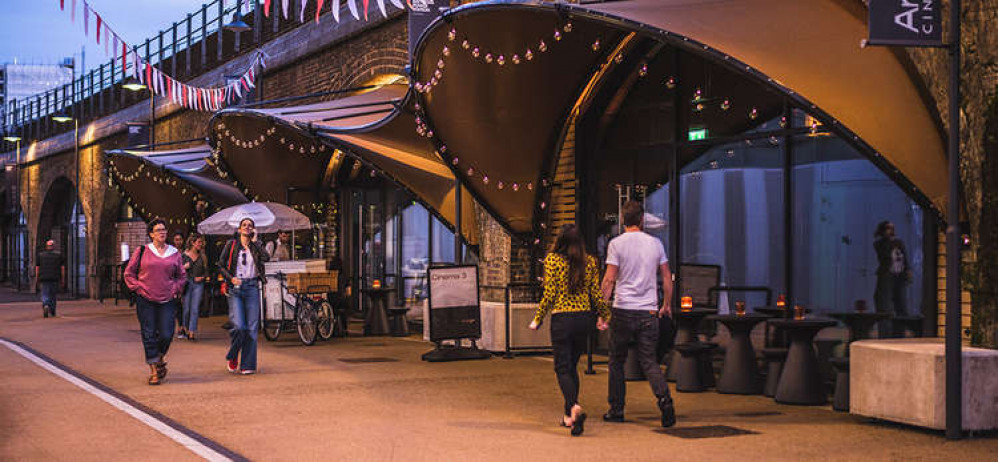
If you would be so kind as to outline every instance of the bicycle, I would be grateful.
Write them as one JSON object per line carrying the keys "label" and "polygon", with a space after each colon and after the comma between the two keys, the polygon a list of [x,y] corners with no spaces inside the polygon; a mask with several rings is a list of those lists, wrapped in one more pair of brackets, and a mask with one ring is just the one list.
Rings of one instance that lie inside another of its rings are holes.
{"label": "bicycle", "polygon": [[[286,283],[287,276],[283,273],[278,273],[277,277],[280,282],[280,293],[282,305],[281,319],[265,319],[263,323],[264,336],[270,341],[276,341],[283,329],[290,329],[292,322],[302,343],[308,346],[313,345],[317,337],[328,341],[333,335],[336,322],[336,315],[330,303],[324,295],[331,291],[329,286],[323,285],[307,286],[304,291],[299,291],[293,287],[289,288]],[[295,303],[291,303],[283,296],[286,292],[294,297]],[[285,318],[285,313],[290,312],[294,314],[291,319]]]}

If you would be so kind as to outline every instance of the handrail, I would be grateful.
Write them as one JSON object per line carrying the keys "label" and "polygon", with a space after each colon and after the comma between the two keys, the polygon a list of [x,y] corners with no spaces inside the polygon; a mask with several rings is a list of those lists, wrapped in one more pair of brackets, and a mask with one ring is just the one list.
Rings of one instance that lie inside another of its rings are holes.
{"label": "handrail", "polygon": [[[166,29],[143,41],[130,44],[132,52],[140,54],[146,62],[160,67],[162,71],[181,81],[186,81],[219,67],[224,63],[238,56],[251,52],[260,46],[308,22],[300,22],[296,14],[282,20],[280,13],[264,19],[261,5],[244,12],[244,19],[253,25],[254,30],[247,34],[235,34],[224,31],[225,17],[242,4],[238,1],[226,7],[222,0],[210,0],[192,13],[188,13]],[[120,50],[114,50],[109,61],[89,71],[83,71],[69,83],[27,98],[8,101],[0,105],[0,130],[4,135],[15,134],[26,140],[40,140],[72,130],[72,124],[55,124],[49,117],[62,112],[77,118],[81,125],[113,113],[147,98],[125,91],[121,86],[129,75],[121,65]],[[14,150],[14,145],[0,142],[0,151]],[[328,13],[336,2],[326,2],[321,12]],[[310,3],[305,17],[312,17],[316,3]],[[253,21],[258,14],[260,21]],[[259,104],[275,103],[271,101]]]}

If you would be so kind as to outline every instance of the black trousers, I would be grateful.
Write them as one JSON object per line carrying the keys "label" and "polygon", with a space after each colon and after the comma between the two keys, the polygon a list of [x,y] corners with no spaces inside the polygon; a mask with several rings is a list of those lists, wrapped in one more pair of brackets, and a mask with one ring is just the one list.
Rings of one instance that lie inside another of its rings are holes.
{"label": "black trousers", "polygon": [[578,403],[580,384],[577,369],[578,360],[585,351],[588,334],[595,326],[595,318],[591,312],[570,312],[568,313],[557,313],[552,315],[550,328],[554,359],[554,367],[559,385],[565,401],[564,410],[566,416],[570,415],[572,407]]}
{"label": "black trousers", "polygon": [[655,311],[649,310],[635,310],[613,309],[610,325],[610,349],[608,387],[608,401],[611,413],[623,414],[626,395],[626,387],[624,369],[630,345],[636,345],[638,361],[656,397],[661,401],[671,404],[671,399],[664,375],[656,359],[656,352],[659,334],[659,320]]}

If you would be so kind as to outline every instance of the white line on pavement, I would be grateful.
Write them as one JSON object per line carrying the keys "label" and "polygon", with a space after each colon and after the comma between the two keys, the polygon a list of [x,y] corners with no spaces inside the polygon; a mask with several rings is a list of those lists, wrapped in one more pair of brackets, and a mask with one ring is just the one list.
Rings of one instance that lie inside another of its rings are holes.
{"label": "white line on pavement", "polygon": [[136,419],[178,443],[203,458],[210,461],[227,461],[231,459],[185,434],[175,429],[156,418],[140,410],[120,399],[54,366],[45,360],[17,345],[0,338],[0,343],[44,369],[58,376],[95,396]]}

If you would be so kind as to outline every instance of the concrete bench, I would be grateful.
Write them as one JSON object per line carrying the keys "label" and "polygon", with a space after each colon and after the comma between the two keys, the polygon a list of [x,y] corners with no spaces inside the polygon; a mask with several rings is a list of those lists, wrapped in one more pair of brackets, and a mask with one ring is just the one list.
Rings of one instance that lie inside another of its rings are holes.
{"label": "concrete bench", "polygon": [[[865,340],[852,343],[850,347],[851,366],[850,385],[850,413],[939,430],[945,430],[945,359],[943,338]],[[963,399],[962,422],[964,430],[989,430],[998,428],[998,351],[964,346],[962,350]]]}

